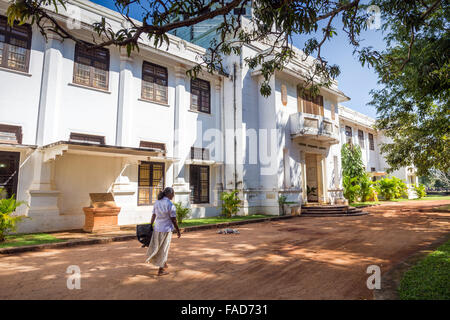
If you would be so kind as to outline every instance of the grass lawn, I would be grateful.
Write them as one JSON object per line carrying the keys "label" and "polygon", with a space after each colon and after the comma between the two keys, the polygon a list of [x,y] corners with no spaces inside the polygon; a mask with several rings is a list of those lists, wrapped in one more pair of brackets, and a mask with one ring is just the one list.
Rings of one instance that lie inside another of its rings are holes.
{"label": "grass lawn", "polygon": [[380,201],[370,201],[366,202],[355,202],[350,204],[350,206],[356,207],[360,207],[365,206],[379,204],[383,202]]}
{"label": "grass lawn", "polygon": [[192,226],[204,225],[211,224],[222,223],[236,221],[248,220],[255,219],[271,217],[267,215],[257,214],[256,215],[242,216],[237,216],[230,218],[224,218],[219,216],[215,217],[202,218],[194,219],[190,219],[184,220],[180,227],[181,228]]}
{"label": "grass lawn", "polygon": [[448,241],[435,251],[431,253],[405,273],[400,283],[398,290],[400,299],[407,300],[450,300],[450,241]]}
{"label": "grass lawn", "polygon": [[30,245],[34,245],[48,243],[67,241],[66,240],[57,238],[49,234],[41,233],[37,233],[35,234],[26,234],[10,235],[6,236],[6,241],[0,243],[0,248],[12,247],[16,247]]}
{"label": "grass lawn", "polygon": [[386,203],[387,202],[395,202],[410,201],[414,201],[433,200],[450,200],[450,196],[426,196],[420,199],[407,199],[403,198],[397,199],[393,199],[388,201],[382,200],[378,201],[358,202],[351,203],[350,205],[354,207],[358,207],[370,205]]}

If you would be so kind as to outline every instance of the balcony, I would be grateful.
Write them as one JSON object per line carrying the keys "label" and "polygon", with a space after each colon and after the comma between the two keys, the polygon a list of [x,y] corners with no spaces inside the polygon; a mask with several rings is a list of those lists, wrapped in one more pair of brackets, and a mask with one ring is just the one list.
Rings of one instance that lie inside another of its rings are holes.
{"label": "balcony", "polygon": [[323,142],[324,144],[331,145],[339,143],[339,127],[338,122],[321,116],[304,113],[296,113],[289,116],[289,121],[292,139],[294,140],[308,142]]}

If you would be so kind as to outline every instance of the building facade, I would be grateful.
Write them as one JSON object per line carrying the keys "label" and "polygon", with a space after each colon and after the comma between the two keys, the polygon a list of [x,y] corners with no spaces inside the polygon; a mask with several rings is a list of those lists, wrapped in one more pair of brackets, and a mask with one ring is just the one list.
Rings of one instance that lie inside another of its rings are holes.
{"label": "building facade", "polygon": [[[260,73],[245,66],[244,58],[264,49],[264,45],[243,46],[242,55],[226,57],[229,75],[202,73],[195,79],[189,78],[185,72],[197,63],[197,57],[205,53],[205,48],[174,35],[169,35],[170,44],[156,49],[147,39],[140,42],[140,51],[129,56],[115,47],[87,51],[70,40],[63,41],[53,34],[46,41],[37,29],[28,25],[9,27],[4,16],[9,2],[0,0],[0,184],[9,196],[14,194],[29,205],[19,207],[18,212],[31,218],[20,223],[18,232],[29,232],[80,229],[85,222],[82,208],[90,205],[89,193],[111,192],[120,208],[119,225],[149,222],[156,194],[165,186],[174,186],[176,199],[191,207],[193,217],[213,216],[220,214],[220,193],[224,190],[238,189],[244,202],[242,214],[260,213],[278,214],[278,198],[282,193],[291,201],[302,203],[308,200],[334,204],[342,197],[340,166],[340,147],[350,137],[357,143],[362,143],[367,171],[384,172],[386,165],[379,152],[380,134],[371,128],[374,120],[339,105],[348,99],[338,88],[337,81],[314,99],[300,96],[297,87],[302,80],[299,71],[309,69],[313,59],[295,59],[272,79],[272,94],[266,98],[259,95]],[[103,17],[117,30],[126,23],[120,14],[85,0],[74,0],[69,2],[80,12],[81,21],[74,32],[87,42],[93,38],[89,25]],[[412,183],[415,178],[412,171],[405,170],[403,179]],[[317,195],[308,199],[307,187],[317,188]],[[55,17],[62,21],[68,20],[62,9]],[[346,127],[351,127],[352,135],[346,135]]]}

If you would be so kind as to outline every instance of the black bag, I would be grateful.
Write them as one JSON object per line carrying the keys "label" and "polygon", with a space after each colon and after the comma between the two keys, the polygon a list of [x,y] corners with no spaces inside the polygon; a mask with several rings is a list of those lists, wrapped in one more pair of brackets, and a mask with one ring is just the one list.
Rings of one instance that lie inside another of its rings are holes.
{"label": "black bag", "polygon": [[148,247],[150,243],[153,231],[153,228],[151,224],[144,224],[140,225],[137,225],[136,228],[136,233],[138,241],[143,244],[142,247]]}

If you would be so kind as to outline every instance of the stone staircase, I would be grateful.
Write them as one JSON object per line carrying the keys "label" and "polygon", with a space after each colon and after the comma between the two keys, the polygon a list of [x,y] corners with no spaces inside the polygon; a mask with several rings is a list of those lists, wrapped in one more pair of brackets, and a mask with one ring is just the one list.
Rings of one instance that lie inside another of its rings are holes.
{"label": "stone staircase", "polygon": [[304,216],[353,216],[364,215],[368,213],[361,210],[363,209],[353,207],[346,205],[325,205],[311,204],[313,205],[308,204],[302,206],[301,215]]}

